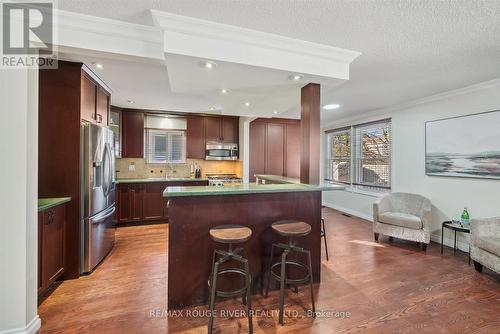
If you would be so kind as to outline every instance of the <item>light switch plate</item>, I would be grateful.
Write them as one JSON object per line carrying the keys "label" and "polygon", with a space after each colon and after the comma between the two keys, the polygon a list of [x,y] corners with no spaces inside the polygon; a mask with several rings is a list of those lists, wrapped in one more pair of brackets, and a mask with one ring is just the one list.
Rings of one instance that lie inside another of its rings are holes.
{"label": "light switch plate", "polygon": [[128,167],[129,171],[135,171],[135,164],[129,164],[129,169]]}

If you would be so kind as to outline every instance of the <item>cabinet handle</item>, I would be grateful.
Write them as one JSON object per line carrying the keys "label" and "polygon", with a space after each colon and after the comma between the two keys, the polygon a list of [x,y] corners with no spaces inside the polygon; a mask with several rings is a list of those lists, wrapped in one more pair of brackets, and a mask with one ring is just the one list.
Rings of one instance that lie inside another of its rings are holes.
{"label": "cabinet handle", "polygon": [[167,200],[167,205],[166,206],[168,210],[170,206],[170,200]]}
{"label": "cabinet handle", "polygon": [[47,212],[47,219],[45,223],[45,225],[49,225],[53,223],[54,219],[54,212],[55,211],[51,210]]}

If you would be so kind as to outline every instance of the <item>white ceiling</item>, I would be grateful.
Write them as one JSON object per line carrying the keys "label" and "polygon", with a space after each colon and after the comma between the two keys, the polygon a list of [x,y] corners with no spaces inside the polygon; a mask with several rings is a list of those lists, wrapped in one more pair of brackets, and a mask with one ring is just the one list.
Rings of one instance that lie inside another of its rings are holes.
{"label": "white ceiling", "polygon": [[[340,117],[345,117],[398,104],[431,95],[500,77],[500,1],[494,0],[375,1],[325,0],[306,1],[294,0],[259,0],[247,1],[217,0],[210,1],[202,0],[106,0],[59,0],[59,9],[153,26],[150,8],[243,27],[362,52],[361,56],[352,63],[350,81],[340,86],[322,90],[322,103],[337,103],[342,106],[338,110],[323,112],[322,121],[328,122]],[[177,103],[189,105],[190,98],[201,106],[206,100],[206,93],[191,97],[165,92],[169,82],[163,82],[167,77],[158,78],[161,65],[150,66],[147,78],[140,67],[133,73],[120,73],[123,86],[114,87],[116,93],[121,94],[128,89],[133,93],[136,87],[127,86],[126,76],[140,81],[149,78],[157,80],[161,89],[145,92],[145,98],[176,108]],[[297,108],[293,109],[284,115],[297,116]],[[163,97],[154,97],[159,93],[165,93]]]}

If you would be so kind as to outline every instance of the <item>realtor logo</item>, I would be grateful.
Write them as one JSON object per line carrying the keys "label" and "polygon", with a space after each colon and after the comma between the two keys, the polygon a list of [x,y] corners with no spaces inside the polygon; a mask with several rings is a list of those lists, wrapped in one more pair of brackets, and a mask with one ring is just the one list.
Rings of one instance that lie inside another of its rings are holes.
{"label": "realtor logo", "polygon": [[57,66],[57,62],[54,58],[54,37],[53,2],[46,2],[1,2],[2,12],[2,58],[0,67],[5,68],[22,68],[38,66],[45,68],[53,68]]}

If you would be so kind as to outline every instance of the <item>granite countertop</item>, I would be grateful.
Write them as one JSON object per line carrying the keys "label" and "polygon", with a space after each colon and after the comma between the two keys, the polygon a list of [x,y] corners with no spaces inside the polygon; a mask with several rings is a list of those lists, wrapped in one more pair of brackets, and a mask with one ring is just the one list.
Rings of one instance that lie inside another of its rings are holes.
{"label": "granite countertop", "polygon": [[[267,180],[275,183],[276,184],[301,184],[299,178],[293,178],[275,175],[259,174],[255,174],[255,178],[256,177],[263,180]],[[315,186],[322,188],[323,191],[344,190],[346,188],[343,186],[326,180],[321,182]]]}
{"label": "granite countertop", "polygon": [[344,187],[335,185],[334,187],[330,186],[325,187],[321,185],[291,184],[279,184],[259,185],[252,183],[245,183],[240,185],[224,186],[201,186],[179,187],[167,187],[163,193],[164,197],[204,196],[221,195],[257,194],[261,193],[300,192],[322,191],[329,190],[343,190]]}
{"label": "granite countertop", "polygon": [[208,181],[208,179],[206,178],[201,178],[181,177],[163,177],[159,178],[126,178],[116,179],[116,184],[125,183],[138,183],[159,182],[178,182],[199,181]]}
{"label": "granite countertop", "polygon": [[71,201],[71,197],[62,197],[60,198],[39,198],[38,201],[38,212],[43,211],[48,209],[68,202]]}
{"label": "granite countertop", "polygon": [[260,174],[255,174],[255,178],[256,177],[263,180],[267,180],[272,182],[290,184],[288,183],[296,184],[300,184],[300,180],[299,178],[295,178],[280,176],[276,175]]}

